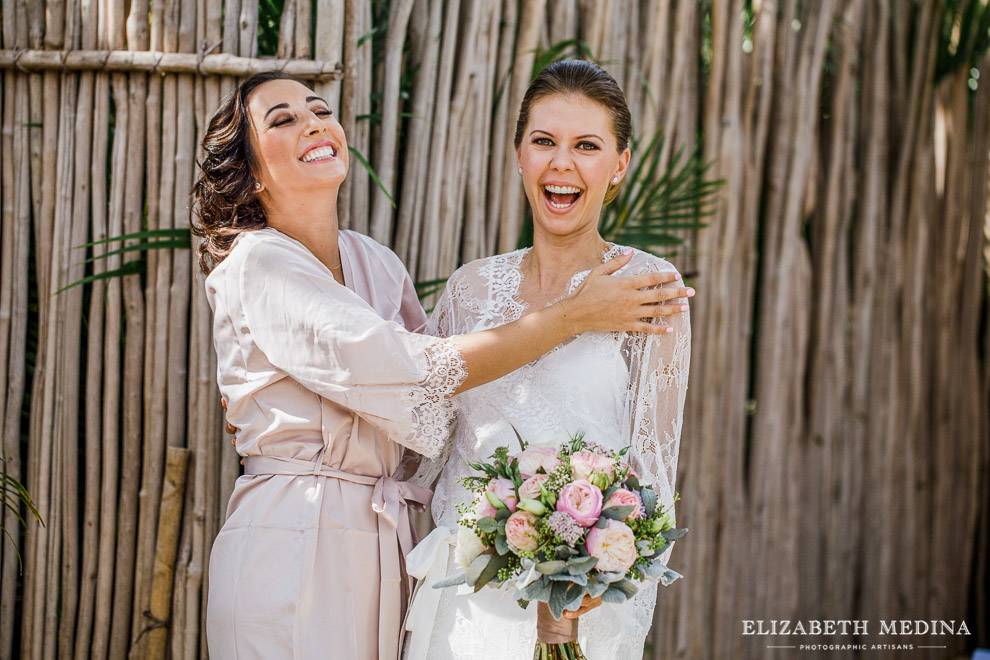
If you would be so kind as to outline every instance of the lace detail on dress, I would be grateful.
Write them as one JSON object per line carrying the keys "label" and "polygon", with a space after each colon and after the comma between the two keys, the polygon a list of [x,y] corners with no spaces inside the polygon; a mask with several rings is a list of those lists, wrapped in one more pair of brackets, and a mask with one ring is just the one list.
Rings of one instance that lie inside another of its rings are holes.
{"label": "lace detail on dress", "polygon": [[427,365],[427,376],[406,394],[415,421],[408,442],[402,443],[429,458],[438,458],[443,452],[451,424],[457,411],[457,404],[453,398],[453,393],[467,377],[466,363],[454,341],[447,339],[434,343],[425,350]]}
{"label": "lace detail on dress", "polygon": [[[450,458],[422,461],[413,482],[430,485],[442,468],[431,507],[435,523],[456,529],[457,506],[471,495],[456,481],[474,473],[467,464],[489,455],[499,446],[517,447],[513,427],[528,440],[554,433],[584,431],[588,438],[615,450],[632,444],[630,455],[645,482],[656,486],[660,502],[671,507],[690,351],[690,329],[686,313],[667,318],[676,331],[665,336],[622,333],[583,333],[531,363],[495,381],[458,394],[460,413],[453,442],[446,449]],[[499,657],[525,657],[532,654],[536,617],[533,608],[523,611],[511,597],[501,597],[493,589],[460,596],[451,588],[442,593],[428,657],[432,660],[483,660],[497,647]],[[522,276],[519,267],[526,250],[469,263],[453,275],[429,325],[434,335],[447,336],[492,328],[518,319],[526,311],[526,302],[518,297]],[[644,640],[651,626],[658,588],[644,584],[638,594],[624,604],[602,606],[581,617],[581,644],[589,656],[628,660],[642,658]],[[638,251],[620,275],[674,269],[668,262]],[[573,275],[567,290],[571,294],[589,273],[585,271]],[[621,253],[621,246],[611,246],[602,254],[603,262]]]}

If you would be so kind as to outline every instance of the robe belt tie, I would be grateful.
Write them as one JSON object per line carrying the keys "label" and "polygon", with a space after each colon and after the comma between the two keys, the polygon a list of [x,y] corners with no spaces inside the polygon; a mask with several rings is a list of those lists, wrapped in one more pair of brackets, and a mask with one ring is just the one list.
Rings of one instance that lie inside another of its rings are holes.
{"label": "robe belt tie", "polygon": [[365,476],[346,472],[322,464],[322,451],[317,462],[274,456],[249,456],[244,459],[245,475],[280,475],[328,477],[363,485],[372,486],[371,507],[377,515],[379,536],[381,580],[379,614],[379,660],[395,660],[399,654],[398,642],[401,638],[402,582],[399,552],[407,556],[415,544],[408,520],[408,506],[421,511],[431,502],[432,492],[428,489],[388,476]]}

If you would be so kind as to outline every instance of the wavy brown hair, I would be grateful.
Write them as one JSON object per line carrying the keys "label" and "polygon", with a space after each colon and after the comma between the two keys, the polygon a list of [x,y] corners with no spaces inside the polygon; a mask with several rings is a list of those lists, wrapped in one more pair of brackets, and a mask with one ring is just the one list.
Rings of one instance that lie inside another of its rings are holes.
{"label": "wavy brown hair", "polygon": [[[559,94],[566,95],[581,95],[601,105],[610,113],[612,131],[617,141],[617,149],[620,154],[628,147],[632,132],[631,115],[622,89],[610,74],[594,63],[580,60],[563,60],[551,64],[545,68],[533,79],[522,100],[514,138],[515,147],[519,149],[529,119],[532,105],[543,98]],[[604,204],[608,204],[618,196],[622,183],[614,185],[610,184],[604,198]]]}
{"label": "wavy brown hair", "polygon": [[276,70],[255,74],[242,83],[222,104],[212,118],[202,143],[205,156],[200,165],[201,171],[193,187],[194,207],[199,223],[192,221],[192,233],[203,238],[198,250],[201,269],[207,274],[229,254],[234,240],[241,232],[257,230],[267,226],[266,214],[257,198],[255,165],[257,160],[250,142],[250,119],[247,107],[252,92],[261,85],[272,80],[295,79],[281,71]]}

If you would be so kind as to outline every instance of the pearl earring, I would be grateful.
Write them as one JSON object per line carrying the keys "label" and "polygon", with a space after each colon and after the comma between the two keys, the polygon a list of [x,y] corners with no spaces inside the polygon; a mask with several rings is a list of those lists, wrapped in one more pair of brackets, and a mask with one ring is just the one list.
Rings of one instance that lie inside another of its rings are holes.
{"label": "pearl earring", "polygon": [[612,184],[615,185],[617,185],[619,181],[619,177],[618,176],[614,176],[612,180]]}
{"label": "pearl earring", "polygon": [[261,188],[261,184],[258,182],[257,181],[254,185],[255,190],[260,190]]}
{"label": "pearl earring", "polygon": [[517,171],[520,175],[523,171],[521,167],[519,167],[518,166]]}

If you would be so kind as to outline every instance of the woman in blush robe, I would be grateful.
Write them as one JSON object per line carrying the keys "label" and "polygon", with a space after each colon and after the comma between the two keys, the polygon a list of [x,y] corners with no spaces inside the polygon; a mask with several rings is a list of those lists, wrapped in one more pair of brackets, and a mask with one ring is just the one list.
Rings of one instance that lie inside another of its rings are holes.
{"label": "woman in blush robe", "polygon": [[195,187],[201,259],[213,318],[219,389],[227,404],[228,422],[240,428],[235,447],[244,460],[244,475],[238,479],[211,555],[207,615],[208,645],[213,658],[396,658],[410,586],[402,561],[414,542],[407,508],[427,506],[431,493],[402,480],[399,468],[405,449],[433,458],[441,454],[455,410],[453,395],[499,377],[531,361],[573,335],[588,330],[661,330],[642,319],[676,312],[653,287],[668,280],[662,276],[609,277],[632,257],[624,254],[597,269],[573,295],[552,308],[494,330],[444,339],[414,333],[426,322],[407,272],[392,252],[367,237],[337,228],[336,197],[348,169],[346,137],[324,100],[302,84],[276,71],[249,78],[226,100],[211,121],[203,145],[206,155]]}

